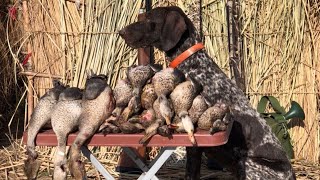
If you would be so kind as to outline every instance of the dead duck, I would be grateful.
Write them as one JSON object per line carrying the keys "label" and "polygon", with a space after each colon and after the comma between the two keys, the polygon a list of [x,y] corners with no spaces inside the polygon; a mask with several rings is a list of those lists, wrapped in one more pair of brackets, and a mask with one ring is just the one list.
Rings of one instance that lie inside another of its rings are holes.
{"label": "dead duck", "polygon": [[141,114],[140,117],[140,123],[146,128],[151,125],[151,123],[155,121],[156,117],[156,114],[154,108],[153,110],[153,105],[157,98],[153,84],[147,84],[143,89],[141,96],[141,105],[144,110]]}
{"label": "dead duck", "polygon": [[125,108],[118,118],[118,124],[121,123],[125,122],[134,114],[138,113],[141,109],[141,101],[140,96],[133,96],[130,100],[127,107]]}
{"label": "dead duck", "polygon": [[152,69],[150,65],[143,65],[135,66],[137,65],[133,65],[128,68],[127,75],[127,77],[133,88],[133,96],[129,101],[128,106],[124,109],[123,113],[120,118],[121,118],[120,122],[126,122],[130,116],[136,113],[138,113],[141,107],[141,99],[140,99],[142,91],[143,86],[147,83],[147,81],[151,79],[151,78],[154,74],[154,70]]}
{"label": "dead duck", "polygon": [[[146,84],[142,91],[141,96],[141,106],[144,110],[140,115],[136,115],[128,119],[128,122],[126,122],[119,124],[119,126],[122,132],[128,134],[139,133],[143,131],[141,130],[146,130],[155,120],[155,112],[153,108],[153,104],[157,97],[156,96],[153,85],[151,84]],[[128,106],[137,106],[136,102],[134,105],[129,105],[131,104],[130,102]],[[128,117],[128,113],[124,115]],[[137,101],[137,100],[132,102],[132,104]],[[126,110],[124,110],[124,113],[126,113]]]}
{"label": "dead duck", "polygon": [[76,179],[81,179],[86,178],[86,174],[84,169],[84,165],[80,159],[80,148],[98,129],[103,122],[112,115],[112,113],[115,107],[115,102],[112,90],[107,83],[107,78],[104,74],[97,75],[92,72],[88,73],[88,77],[85,85],[85,89],[83,94],[83,98],[81,103],[82,107],[82,111],[79,120],[78,119],[79,125],[79,132],[73,143],[70,148],[69,153],[69,169],[72,176]]}
{"label": "dead duck", "polygon": [[[170,121],[174,116],[175,112],[174,113],[173,105],[171,99],[166,98],[164,95],[159,95],[161,96],[157,98],[153,105],[153,110],[154,108],[155,114],[157,119],[161,119],[165,121],[167,116]],[[164,117],[163,115],[164,113]]]}
{"label": "dead duck", "polygon": [[140,139],[139,143],[142,144],[146,144],[151,137],[159,133],[158,128],[164,125],[164,121],[160,119],[157,119],[145,129],[145,135]]}
{"label": "dead duck", "polygon": [[[127,73],[127,79],[123,79],[118,81],[114,91],[117,106],[113,113],[113,117],[107,119],[103,125],[99,129],[99,131],[103,131],[105,134],[113,131],[115,132],[119,131],[115,128],[122,126],[120,129],[122,129],[127,132],[130,132],[131,125],[121,125],[124,123],[135,113],[137,113],[140,111],[141,107],[146,109],[151,107],[156,95],[155,94],[152,85],[148,84],[146,86],[143,90],[141,90],[144,85],[150,80],[155,71],[159,71],[160,66],[156,65],[153,66],[149,65],[143,66],[145,65],[138,66],[134,65],[129,67]],[[132,127],[132,131],[137,131],[136,127]]]}
{"label": "dead duck", "polygon": [[[104,134],[112,133],[116,133],[119,131],[123,131],[125,133],[129,133],[127,134],[141,132],[141,126],[140,126],[134,123],[139,123],[145,128],[149,127],[147,126],[149,125],[145,123],[147,122],[151,122],[153,114],[154,111],[152,106],[157,97],[152,84],[146,84],[143,89],[141,95],[141,108],[144,109],[144,110],[141,115],[137,115],[133,117],[129,118],[131,114],[133,111],[130,112],[130,109],[138,109],[138,100],[134,100],[130,98],[130,102],[118,119],[114,117],[109,118],[100,128]],[[125,119],[129,119],[128,120],[131,124],[126,123]],[[117,127],[121,128],[119,130],[115,127]],[[146,120],[150,119],[150,121]],[[121,91],[121,89],[118,90]]]}
{"label": "dead duck", "polygon": [[154,135],[156,134],[160,134],[161,136],[170,137],[172,132],[171,131],[165,124],[166,120],[170,120],[173,118],[174,114],[173,106],[171,100],[166,98],[165,95],[161,95],[154,101],[153,106],[154,114],[152,114],[154,118],[154,119],[146,129],[145,131],[145,135],[139,142],[139,143],[144,144]]}
{"label": "dead duck", "polygon": [[204,97],[201,95],[199,95],[194,98],[196,99],[194,99],[191,107],[188,111],[190,117],[193,123],[193,124],[197,123],[199,118],[203,113],[204,112],[208,109],[208,106],[206,102]]}
{"label": "dead duck", "polygon": [[157,95],[153,84],[146,84],[143,89],[142,91],[141,98],[141,107],[146,110],[152,108],[153,108],[153,104],[156,99],[157,99]]}
{"label": "dead duck", "polygon": [[116,101],[116,107],[112,114],[117,117],[120,116],[120,115],[125,107],[127,107],[128,104],[131,99],[134,95],[133,92],[133,88],[130,82],[127,78],[123,79],[118,80],[116,85],[113,91],[114,97]]}
{"label": "dead duck", "polygon": [[139,115],[132,118],[130,118],[130,122],[133,123],[139,123],[144,127],[146,128],[152,124],[156,118],[156,114],[154,108],[153,110],[153,105],[157,98],[153,84],[146,84],[143,89],[141,95],[141,107],[144,109],[142,113]]}
{"label": "dead duck", "polygon": [[[194,84],[192,81],[188,80],[184,82],[183,82],[176,86],[172,93],[170,94],[170,98],[172,101],[173,106],[176,114],[181,120],[181,124],[178,125],[182,125],[184,130],[188,133],[189,138],[192,144],[196,145],[196,141],[194,137],[194,126],[188,112],[189,110],[192,106],[193,102],[199,91],[198,89],[198,85]],[[181,128],[180,126],[177,130],[178,130],[182,129]]]}
{"label": "dead duck", "polygon": [[[165,99],[166,103],[170,103],[165,105],[164,101],[163,96],[165,95],[161,95],[159,99],[155,100],[152,107],[146,110],[140,115],[129,119],[128,122],[132,123],[133,124],[138,124],[142,125],[145,130],[145,134],[143,138],[140,139],[139,143],[142,144],[146,144],[149,139],[154,135],[156,134],[160,134],[163,136],[170,136],[171,132],[170,131],[167,127],[163,127],[165,122],[165,118],[161,115],[160,109],[162,109],[162,113],[167,115],[164,116],[171,118],[174,114],[172,103],[171,104],[170,100]],[[166,106],[161,107],[159,106],[164,105]]]}
{"label": "dead duck", "polygon": [[214,106],[210,107],[200,116],[197,124],[199,129],[207,130],[212,134],[219,131],[223,131],[227,129],[227,126],[225,122],[228,122],[230,118],[230,110],[228,106],[224,103],[217,102]]}
{"label": "dead duck", "polygon": [[127,73],[127,77],[133,87],[133,92],[135,96],[139,96],[141,94],[142,90],[142,88],[147,82],[154,74],[154,72],[150,65],[143,65],[135,66],[137,65],[133,65],[129,67]]}
{"label": "dead duck", "polygon": [[143,114],[142,115],[138,121],[135,121],[143,125],[145,129],[145,135],[140,139],[139,143],[142,144],[146,144],[153,135],[159,134],[163,136],[167,136],[171,135],[171,131],[170,133],[169,130],[165,124],[165,129],[164,126],[165,122],[164,119],[158,118],[157,119],[156,112],[152,110],[154,109],[150,109],[143,112],[146,112]]}
{"label": "dead duck", "polygon": [[171,124],[171,121],[175,114],[173,105],[171,99],[169,99],[164,95],[163,94],[158,97],[153,106],[156,112],[157,116],[160,120],[162,117],[165,121],[167,125]]}
{"label": "dead duck", "polygon": [[[143,89],[143,91],[141,95],[141,104],[144,109],[145,109],[139,117],[130,119],[130,122],[135,123],[140,123],[145,129],[145,134],[143,138],[139,141],[139,143],[144,144],[154,135],[158,133],[158,128],[163,125],[163,120],[157,118],[153,105],[157,99],[157,97],[153,84],[147,84]],[[161,110],[163,114],[168,117],[172,117],[173,115],[168,114],[163,111],[172,111],[168,113],[174,114],[172,113],[175,113],[170,108],[167,110],[163,110],[164,106],[160,108],[160,104],[163,106],[165,103],[157,103],[158,107],[156,107],[159,111],[159,113],[161,108]],[[166,131],[161,131],[162,135],[166,133]],[[162,101],[162,97],[160,97],[160,102]],[[160,113],[158,114],[160,117]],[[167,107],[169,106],[168,104]]]}
{"label": "dead duck", "polygon": [[127,121],[128,122],[125,122],[119,125],[119,128],[122,133],[127,134],[131,134],[140,133],[146,129],[139,123],[135,123]]}
{"label": "dead duck", "polygon": [[134,124],[137,123],[142,125],[145,131],[145,133],[144,137],[141,138],[139,142],[141,144],[145,144],[153,135],[157,134],[159,125],[163,125],[164,121],[160,119],[157,119],[156,114],[153,108],[146,109],[148,110],[143,111],[141,115],[137,116],[134,118],[129,119],[129,122]]}
{"label": "dead duck", "polygon": [[[145,110],[139,115],[134,116],[129,119],[128,122],[132,124],[140,129],[141,129],[145,130],[154,123],[155,119],[156,119],[154,110],[151,108],[152,109]],[[137,132],[133,132],[131,133],[136,133]],[[126,131],[129,133],[128,131],[128,130]],[[138,124],[140,125],[137,125]],[[140,128],[141,127],[143,128]]]}
{"label": "dead duck", "polygon": [[104,121],[100,126],[98,130],[98,132],[102,132],[105,135],[112,133],[120,133],[121,131],[119,127],[117,122],[119,118],[119,116],[114,116],[116,115],[111,114],[111,116],[104,120]]}
{"label": "dead duck", "polygon": [[60,94],[58,102],[54,108],[52,114],[51,122],[53,130],[57,137],[58,144],[57,149],[54,160],[54,179],[58,179],[62,180],[67,178],[67,172],[65,171],[66,167],[67,160],[66,155],[66,148],[67,138],[68,134],[77,129],[78,124],[78,120],[80,116],[82,108],[81,109],[82,94],[82,90],[76,87],[72,87],[66,89]]}
{"label": "dead duck", "polygon": [[168,115],[172,115],[169,113],[173,110],[169,110],[166,108],[169,108],[168,103],[169,104],[167,97],[174,89],[176,85],[177,85],[184,80],[184,76],[182,73],[175,69],[171,68],[166,68],[159,72],[154,75],[152,79],[152,84],[154,85],[155,91],[157,95],[157,100],[160,104],[159,103],[160,112],[161,116],[165,119],[167,125],[171,123],[171,119],[173,117]]}
{"label": "dead duck", "polygon": [[[127,121],[131,116],[134,113],[138,112],[141,108],[140,98],[139,96],[135,96],[133,95],[133,91],[129,91],[130,95],[126,94],[123,93],[126,91],[120,91],[122,90],[118,87],[116,91],[117,95],[115,98],[116,99],[118,95],[122,94],[122,97],[118,97],[118,100],[122,100],[123,104],[116,107],[111,116],[105,120],[103,124],[99,127],[99,132],[100,130],[103,134],[116,133],[122,132],[127,134],[141,132],[141,127],[138,125],[128,124]],[[126,104],[125,106],[123,105]]]}
{"label": "dead duck", "polygon": [[38,103],[33,112],[28,126],[27,151],[27,160],[24,162],[25,164],[24,170],[26,175],[28,179],[36,179],[38,171],[40,166],[40,162],[36,160],[38,155],[38,154],[35,150],[35,138],[39,131],[44,125],[49,123],[51,119],[51,116],[53,108],[56,104],[58,101],[59,96],[62,91],[66,88],[60,81],[54,80],[53,83],[53,88],[52,88],[48,91],[40,98]]}
{"label": "dead duck", "polygon": [[166,68],[156,73],[152,78],[152,83],[154,86],[157,96],[164,95],[166,96],[170,94],[174,89],[176,85],[177,85],[184,80],[184,75],[178,70],[171,68]]}

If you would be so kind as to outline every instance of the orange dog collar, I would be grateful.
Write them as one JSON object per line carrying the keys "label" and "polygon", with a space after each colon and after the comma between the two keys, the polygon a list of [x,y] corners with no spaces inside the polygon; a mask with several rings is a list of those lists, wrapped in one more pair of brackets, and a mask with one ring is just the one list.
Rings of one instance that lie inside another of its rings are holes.
{"label": "orange dog collar", "polygon": [[204,48],[204,45],[202,43],[198,43],[194,45],[176,57],[169,65],[170,66],[168,67],[175,68],[185,60],[193,54],[198,51]]}

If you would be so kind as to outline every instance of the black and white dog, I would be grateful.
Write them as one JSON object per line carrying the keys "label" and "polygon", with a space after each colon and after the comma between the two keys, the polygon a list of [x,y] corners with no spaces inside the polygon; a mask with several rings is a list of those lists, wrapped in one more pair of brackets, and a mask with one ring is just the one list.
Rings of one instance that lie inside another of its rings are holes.
{"label": "black and white dog", "polygon": [[[220,102],[230,105],[231,113],[231,118],[233,125],[228,143],[222,146],[206,148],[193,147],[187,148],[187,166],[186,179],[199,179],[200,175],[201,153],[205,151],[213,153],[217,161],[235,172],[237,179],[296,179],[290,162],[287,157],[279,142],[263,118],[260,117],[258,112],[251,106],[249,101],[242,91],[226,76],[214,61],[202,48],[192,55],[177,66],[184,74],[190,77],[202,85],[203,89],[202,94],[210,105]],[[120,36],[125,39],[126,43],[133,48],[139,48],[149,46],[153,46],[165,52],[169,62],[194,45],[200,43],[200,39],[192,23],[179,7],[158,7],[146,13],[146,19],[132,24],[119,31]]]}

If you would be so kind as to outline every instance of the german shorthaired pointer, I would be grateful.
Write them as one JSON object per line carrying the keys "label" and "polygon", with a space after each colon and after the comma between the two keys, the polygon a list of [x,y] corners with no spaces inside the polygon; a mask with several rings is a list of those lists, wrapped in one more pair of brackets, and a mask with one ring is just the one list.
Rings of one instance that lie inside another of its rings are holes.
{"label": "german shorthaired pointer", "polygon": [[[204,49],[200,49],[185,60],[177,64],[176,68],[202,85],[203,90],[202,94],[210,105],[220,102],[230,105],[231,113],[231,118],[233,125],[228,143],[222,146],[206,148],[193,147],[187,148],[187,152],[186,179],[199,179],[200,173],[201,156],[202,152],[208,152],[212,153],[218,162],[233,171],[238,179],[295,179],[295,175],[285,152],[267,124],[264,119],[260,117],[258,112],[251,106],[249,101],[242,91],[227,77]],[[131,24],[119,31],[120,36],[125,39],[126,43],[133,48],[137,48],[149,46],[153,46],[165,52],[168,61],[171,62],[182,53],[201,41],[192,23],[179,7],[158,7],[146,13],[146,20]]]}

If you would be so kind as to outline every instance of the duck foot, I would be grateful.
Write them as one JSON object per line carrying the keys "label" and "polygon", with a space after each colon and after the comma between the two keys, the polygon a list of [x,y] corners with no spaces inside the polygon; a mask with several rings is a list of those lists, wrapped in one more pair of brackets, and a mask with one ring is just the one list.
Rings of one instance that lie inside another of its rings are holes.
{"label": "duck foot", "polygon": [[78,179],[80,180],[88,178],[86,176],[84,164],[79,160],[75,160],[77,161],[73,161],[69,162],[69,167],[71,176],[75,178],[73,179]]}
{"label": "duck foot", "polygon": [[105,123],[101,125],[99,129],[99,132],[101,132],[105,135],[112,133],[119,133],[121,132],[120,128],[110,123]]}
{"label": "duck foot", "polygon": [[59,166],[55,166],[54,171],[54,178],[52,179],[57,180],[65,180],[67,179],[67,175],[65,166],[63,165]]}
{"label": "duck foot", "polygon": [[37,160],[33,158],[28,157],[27,161],[26,159],[25,162],[24,171],[28,179],[35,179],[37,178],[37,174],[39,170],[41,164],[40,161]]}

